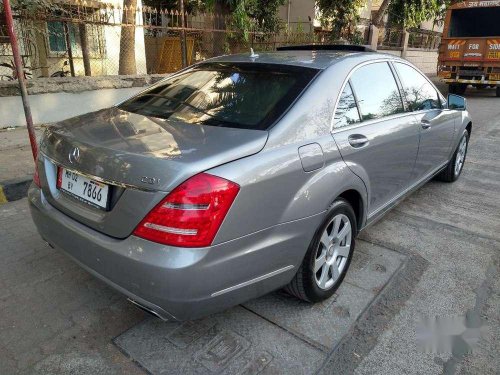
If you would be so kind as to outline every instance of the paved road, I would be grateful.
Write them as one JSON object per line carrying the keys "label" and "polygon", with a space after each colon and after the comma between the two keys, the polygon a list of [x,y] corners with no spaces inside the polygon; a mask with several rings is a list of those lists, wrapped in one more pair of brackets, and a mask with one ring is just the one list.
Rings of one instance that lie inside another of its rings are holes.
{"label": "paved road", "polygon": [[[280,293],[275,293],[194,324],[164,323],[150,318],[127,303],[121,296],[77,267],[61,253],[46,246],[37,235],[28,213],[26,200],[0,205],[0,374],[35,373],[142,374],[146,369],[154,373],[176,373],[175,369],[181,367],[184,373],[284,373],[299,373],[416,374],[461,373],[498,374],[500,367],[500,183],[500,100],[474,91],[469,96],[469,107],[475,121],[467,162],[461,179],[453,184],[431,182],[404,201],[382,220],[361,234],[356,256],[345,284],[331,300],[313,307],[300,303]],[[478,316],[487,324],[481,329],[483,337],[472,353],[466,353],[468,347],[457,337],[450,353],[425,352],[418,344],[417,333],[418,320],[423,316],[467,318],[473,327],[479,327]],[[232,357],[213,362],[211,350],[227,342],[234,343]]]}

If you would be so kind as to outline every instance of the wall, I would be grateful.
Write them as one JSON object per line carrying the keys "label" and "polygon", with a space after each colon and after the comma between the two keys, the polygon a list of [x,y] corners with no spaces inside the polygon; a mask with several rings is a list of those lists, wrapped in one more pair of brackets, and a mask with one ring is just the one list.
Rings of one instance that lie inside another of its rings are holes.
{"label": "wall", "polygon": [[[279,15],[286,25],[288,18],[288,13],[289,11],[290,29],[295,30],[299,21],[302,25],[301,26],[304,31],[310,31],[310,27],[315,18],[315,0],[285,0],[284,5],[279,8]],[[308,21],[310,16],[311,21],[312,22]]]}
{"label": "wall", "polygon": [[[164,77],[163,75],[148,76],[88,77],[47,78],[28,81],[29,100],[35,125],[39,125],[58,121],[111,106],[135,94],[148,85],[155,82]],[[15,126],[25,126],[24,112],[17,82],[0,82],[0,128]]]}
{"label": "wall", "polygon": [[406,56],[406,59],[414,64],[421,70],[425,73],[429,75],[437,75],[438,50],[428,50],[408,49]]}
{"label": "wall", "polygon": [[[126,89],[106,89],[82,92],[80,93],[50,93],[34,95],[29,96],[34,125],[44,124],[59,121],[79,115],[112,106],[117,103],[137,93],[142,88],[130,88]],[[25,126],[25,120],[21,98],[20,96],[0,97],[0,128],[15,126]]]}
{"label": "wall", "polygon": [[[405,58],[416,66],[426,74],[429,75],[436,75],[438,56],[438,50],[431,50],[413,49],[409,48],[406,53],[406,57]],[[397,56],[401,57],[401,50],[385,50],[379,48],[378,52],[388,53]]]}

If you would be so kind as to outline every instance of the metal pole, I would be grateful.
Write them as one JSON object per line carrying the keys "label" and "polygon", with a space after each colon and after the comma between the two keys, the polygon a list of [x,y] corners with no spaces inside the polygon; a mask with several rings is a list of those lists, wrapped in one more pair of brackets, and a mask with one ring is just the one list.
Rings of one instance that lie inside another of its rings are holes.
{"label": "metal pole", "polygon": [[186,44],[185,23],[184,6],[184,2],[185,1],[181,0],[178,2],[180,3],[181,23],[181,46],[182,64],[183,68],[187,66],[188,65],[187,60],[187,48]]}
{"label": "metal pole", "polygon": [[31,111],[28,99],[28,95],[25,83],[24,71],[20,54],[17,38],[15,33],[12,12],[9,0],[3,0],[4,9],[6,17],[6,24],[8,29],[16,70],[18,80],[22,98],[23,105],[27,126],[33,157],[36,163],[38,152],[38,148],[33,123]]}

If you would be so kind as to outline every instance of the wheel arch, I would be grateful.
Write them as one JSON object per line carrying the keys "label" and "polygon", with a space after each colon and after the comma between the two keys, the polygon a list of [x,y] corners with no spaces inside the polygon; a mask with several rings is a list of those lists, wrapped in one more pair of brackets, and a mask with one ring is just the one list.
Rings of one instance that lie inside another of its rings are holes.
{"label": "wheel arch", "polygon": [[359,232],[363,226],[365,218],[365,205],[362,194],[358,190],[354,189],[348,189],[339,194],[332,202],[339,198],[345,199],[352,207],[354,211],[356,216],[357,228],[357,232]]}
{"label": "wheel arch", "polygon": [[471,135],[472,129],[472,121],[469,121],[465,128],[468,132],[470,138]]}

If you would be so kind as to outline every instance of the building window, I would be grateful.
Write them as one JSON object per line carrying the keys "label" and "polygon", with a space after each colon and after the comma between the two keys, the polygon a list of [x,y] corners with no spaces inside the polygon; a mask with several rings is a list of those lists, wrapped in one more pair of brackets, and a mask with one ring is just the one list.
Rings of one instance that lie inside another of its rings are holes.
{"label": "building window", "polygon": [[[63,22],[57,21],[51,21],[47,23],[49,49],[51,53],[59,54],[67,52],[65,35]],[[102,26],[98,25],[85,25],[87,33],[87,40],[90,56],[94,58],[102,58],[105,54],[105,45]],[[73,55],[78,57],[82,55],[81,48],[81,39],[78,24],[68,23],[69,37]]]}

